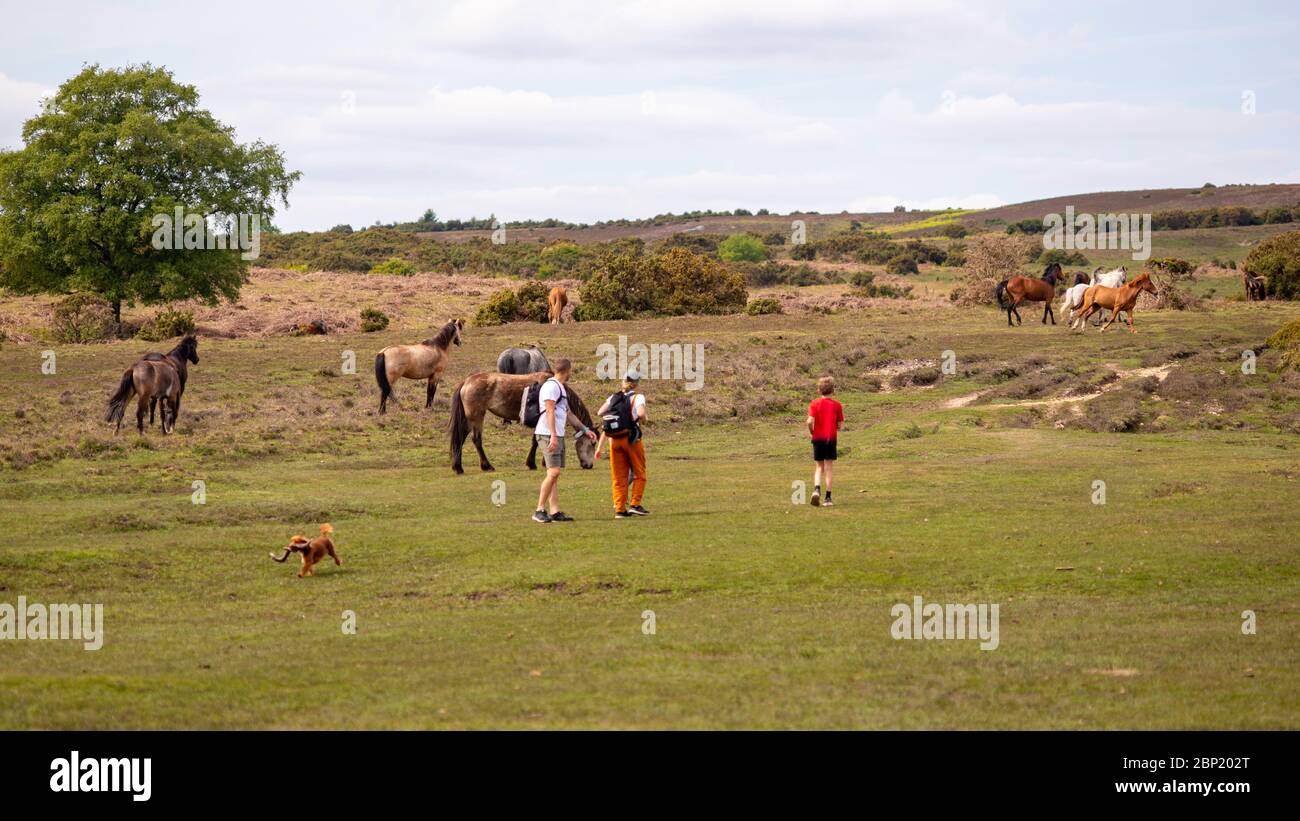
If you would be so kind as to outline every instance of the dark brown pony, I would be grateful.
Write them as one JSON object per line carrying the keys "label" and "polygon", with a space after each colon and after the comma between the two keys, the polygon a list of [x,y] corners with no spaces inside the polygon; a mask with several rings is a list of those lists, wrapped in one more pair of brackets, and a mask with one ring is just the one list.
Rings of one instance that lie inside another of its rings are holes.
{"label": "dark brown pony", "polygon": [[1262,301],[1266,299],[1267,293],[1267,279],[1262,276],[1253,274],[1243,270],[1242,277],[1247,301]]}
{"label": "dark brown pony", "polygon": [[1143,272],[1132,280],[1116,288],[1097,285],[1090,286],[1084,293],[1082,306],[1077,315],[1080,322],[1086,321],[1088,317],[1104,308],[1111,309],[1111,319],[1101,327],[1102,332],[1115,322],[1121,312],[1127,312],[1130,331],[1136,333],[1133,323],[1133,311],[1141,292],[1156,294],[1157,290],[1151,281],[1149,273]]}
{"label": "dark brown pony", "polygon": [[[472,374],[456,387],[452,399],[449,432],[452,467],[457,474],[463,473],[462,452],[464,441],[471,436],[480,458],[480,466],[483,471],[495,470],[486,457],[482,443],[483,419],[488,411],[507,421],[520,420],[524,394],[528,387],[554,375],[549,371],[518,375],[495,372],[481,372]],[[595,429],[591,415],[572,387],[565,384],[569,408],[567,424],[572,430]],[[585,436],[577,436],[575,446],[581,468],[590,469],[594,463],[595,443]],[[536,440],[529,430],[531,446],[525,465],[531,470],[536,469]]]}
{"label": "dark brown pony", "polygon": [[184,336],[177,346],[165,355],[153,353],[147,354],[125,371],[118,388],[109,401],[106,421],[116,423],[115,432],[120,431],[126,403],[134,393],[139,397],[137,405],[137,426],[139,433],[143,434],[145,410],[149,410],[151,425],[153,421],[153,410],[160,402],[162,431],[165,435],[174,429],[187,376],[188,363],[198,364],[197,338],[192,334]]}
{"label": "dark brown pony", "polygon": [[[1007,312],[1008,326],[1012,325],[1011,319],[1014,312],[1017,324],[1021,324],[1021,318],[1016,307],[1023,302],[1045,302],[1045,308],[1042,323],[1046,324],[1050,316],[1052,324],[1056,324],[1051,304],[1056,295],[1056,286],[1062,278],[1061,266],[1057,263],[1053,263],[1047,266],[1041,279],[1016,276],[997,284],[996,295],[999,307]],[[1010,299],[1004,299],[1004,295]]]}

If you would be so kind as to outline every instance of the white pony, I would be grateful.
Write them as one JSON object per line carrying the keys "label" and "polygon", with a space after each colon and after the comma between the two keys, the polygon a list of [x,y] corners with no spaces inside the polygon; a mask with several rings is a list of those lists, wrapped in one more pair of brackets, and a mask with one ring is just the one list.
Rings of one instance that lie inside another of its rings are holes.
{"label": "white pony", "polygon": [[1083,319],[1075,317],[1075,312],[1082,308],[1084,294],[1091,286],[1100,285],[1106,287],[1117,288],[1125,282],[1127,273],[1126,268],[1122,266],[1103,273],[1101,266],[1093,270],[1090,283],[1074,285],[1064,292],[1061,305],[1061,313],[1069,319],[1069,329],[1082,328]]}

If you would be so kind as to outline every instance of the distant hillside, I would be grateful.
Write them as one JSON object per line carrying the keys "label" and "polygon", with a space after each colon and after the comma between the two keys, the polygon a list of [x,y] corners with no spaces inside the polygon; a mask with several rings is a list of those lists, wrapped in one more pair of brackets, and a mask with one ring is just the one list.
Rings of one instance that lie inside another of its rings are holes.
{"label": "distant hillside", "polygon": [[1278,206],[1294,206],[1300,203],[1300,184],[1267,184],[1263,185],[1227,185],[1210,188],[1185,188],[1098,192],[1063,196],[1020,203],[985,210],[964,216],[963,222],[971,227],[982,227],[993,221],[1011,223],[1026,219],[1040,219],[1046,214],[1063,213],[1065,208],[1072,205],[1077,213],[1098,213],[1117,212],[1140,213],[1169,210],[1190,210],[1224,207],[1246,207],[1254,209]]}

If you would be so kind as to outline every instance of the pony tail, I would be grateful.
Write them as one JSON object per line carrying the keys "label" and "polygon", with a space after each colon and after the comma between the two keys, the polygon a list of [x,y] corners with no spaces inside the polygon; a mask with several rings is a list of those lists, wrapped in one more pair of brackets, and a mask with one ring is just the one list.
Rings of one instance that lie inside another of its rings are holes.
{"label": "pony tail", "polygon": [[462,462],[462,455],[463,445],[469,434],[469,425],[462,396],[463,382],[456,387],[452,397],[449,430],[450,455],[453,469],[457,474],[463,473]]}
{"label": "pony tail", "polygon": [[1005,301],[1003,297],[1007,285],[1010,280],[1003,280],[997,284],[995,293],[998,304],[1001,309],[1008,309],[1009,305]]}
{"label": "pony tail", "polygon": [[124,373],[118,388],[109,401],[106,422],[120,422],[123,417],[125,405],[134,391],[133,369],[128,368]]}
{"label": "pony tail", "polygon": [[381,351],[377,356],[375,362],[375,374],[377,383],[381,391],[380,414],[386,413],[386,404],[392,393],[392,389],[387,377],[386,370],[386,360],[385,353]]}

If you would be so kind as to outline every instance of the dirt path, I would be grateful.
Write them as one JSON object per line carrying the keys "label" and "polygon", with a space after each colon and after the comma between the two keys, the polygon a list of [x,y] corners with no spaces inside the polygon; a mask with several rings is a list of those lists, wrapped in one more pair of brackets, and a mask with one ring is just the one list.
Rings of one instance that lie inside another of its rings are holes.
{"label": "dirt path", "polygon": [[[1155,376],[1162,383],[1177,362],[1169,362],[1164,365],[1126,370],[1121,370],[1115,365],[1108,363],[1108,367],[1116,370],[1117,378],[1091,393],[1049,399],[1029,400],[985,405],[979,407],[993,409],[1017,408],[1039,406],[1056,406],[1087,402],[1115,389],[1130,380]],[[947,400],[940,406],[945,409],[966,408],[993,389],[986,389]]]}

